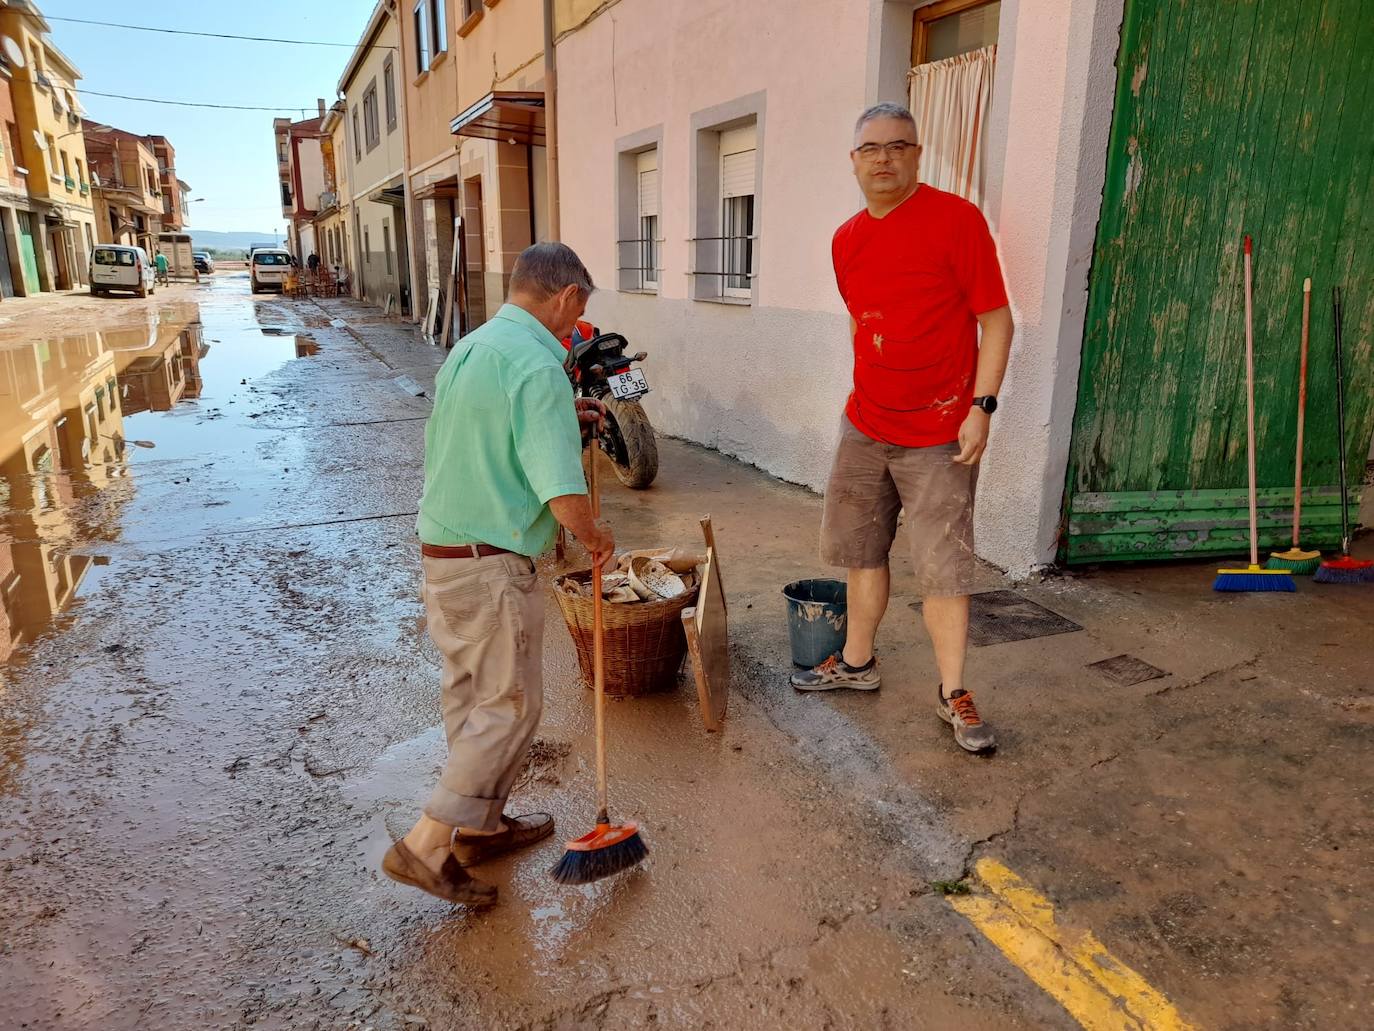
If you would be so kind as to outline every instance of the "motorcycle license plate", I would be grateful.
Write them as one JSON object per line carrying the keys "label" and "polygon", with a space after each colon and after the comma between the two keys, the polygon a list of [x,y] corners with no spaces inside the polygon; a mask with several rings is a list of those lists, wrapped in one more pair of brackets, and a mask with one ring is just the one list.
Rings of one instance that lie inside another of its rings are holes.
{"label": "motorcycle license plate", "polygon": [[634,400],[648,393],[649,389],[644,373],[638,369],[630,369],[625,372],[609,376],[607,380],[612,395],[618,400]]}

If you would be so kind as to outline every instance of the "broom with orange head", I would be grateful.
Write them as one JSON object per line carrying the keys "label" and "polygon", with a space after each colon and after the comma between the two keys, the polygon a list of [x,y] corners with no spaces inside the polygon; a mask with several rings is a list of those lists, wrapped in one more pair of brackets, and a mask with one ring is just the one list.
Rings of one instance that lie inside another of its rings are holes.
{"label": "broom with orange head", "polygon": [[[598,563],[593,566],[593,678],[595,702],[596,761],[598,812],[594,831],[566,843],[564,856],[549,872],[553,879],[564,884],[587,884],[629,869],[642,861],[649,854],[635,823],[612,824],[608,814],[608,782],[606,757],[602,574],[603,566]],[[590,453],[589,489],[593,519],[600,519],[600,508],[597,471],[597,446],[594,440]]]}

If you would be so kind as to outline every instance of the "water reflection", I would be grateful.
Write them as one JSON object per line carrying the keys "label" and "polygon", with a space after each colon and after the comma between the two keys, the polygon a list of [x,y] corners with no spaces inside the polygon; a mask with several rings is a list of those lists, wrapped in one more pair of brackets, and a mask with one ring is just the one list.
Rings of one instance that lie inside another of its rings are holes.
{"label": "water reflection", "polygon": [[115,512],[103,505],[94,526],[81,514],[86,502],[128,474],[124,419],[145,411],[164,412],[201,394],[200,360],[207,354],[197,305],[190,304],[151,313],[146,325],[37,340],[0,342],[0,663],[33,638],[71,602],[96,557],[73,553],[74,546],[109,540]]}

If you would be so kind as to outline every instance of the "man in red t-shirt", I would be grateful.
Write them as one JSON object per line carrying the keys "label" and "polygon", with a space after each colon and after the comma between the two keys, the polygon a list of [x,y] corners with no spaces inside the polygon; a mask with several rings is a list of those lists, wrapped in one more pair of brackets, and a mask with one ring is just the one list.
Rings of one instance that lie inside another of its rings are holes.
{"label": "man in red t-shirt", "polygon": [[995,246],[979,209],[957,196],[918,182],[920,147],[912,114],[898,104],[879,104],[860,115],[851,160],[867,206],[834,233],[832,255],[837,283],[848,310],[855,361],[853,382],[825,500],[821,547],[823,560],[848,569],[848,621],[845,648],[816,669],[794,674],[790,681],[798,690],[875,689],[881,684],[872,645],[889,599],[889,553],[904,509],[924,617],[941,677],[936,712],[953,727],[956,743],[971,752],[992,752],[996,737],[979,715],[963,679],[970,595],[974,582],[973,509],[977,471],[1007,363],[1013,327]]}

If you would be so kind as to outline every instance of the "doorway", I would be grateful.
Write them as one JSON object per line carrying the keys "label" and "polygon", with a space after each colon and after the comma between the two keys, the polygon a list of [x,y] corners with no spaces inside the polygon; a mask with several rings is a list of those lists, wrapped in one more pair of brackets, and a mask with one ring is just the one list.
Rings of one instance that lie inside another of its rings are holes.
{"label": "doorway", "polygon": [[482,325],[487,319],[485,247],[484,242],[484,208],[481,176],[476,176],[463,182],[463,228],[466,257],[464,276],[469,329]]}

